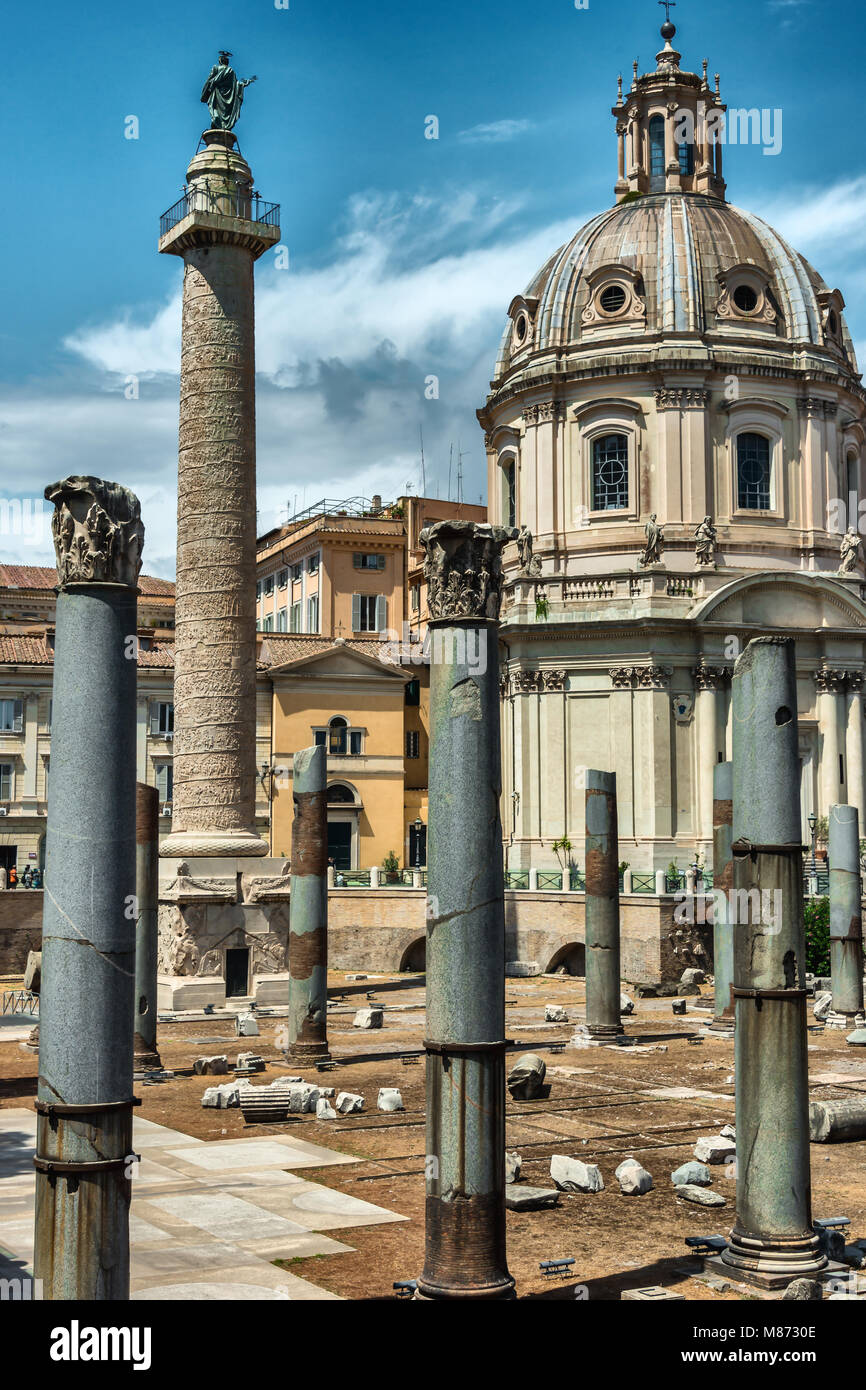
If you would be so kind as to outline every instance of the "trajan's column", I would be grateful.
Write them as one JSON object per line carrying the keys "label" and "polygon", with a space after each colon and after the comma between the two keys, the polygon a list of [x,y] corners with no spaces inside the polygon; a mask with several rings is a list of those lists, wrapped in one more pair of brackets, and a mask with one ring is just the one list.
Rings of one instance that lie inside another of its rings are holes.
{"label": "trajan's column", "polygon": [[161,856],[208,857],[265,855],[268,847],[255,831],[255,440],[254,261],[279,240],[278,206],[263,203],[253,190],[253,176],[232,132],[240,113],[246,81],[239,81],[229,63],[230,53],[221,52],[201,93],[212,122],[189,166],[184,197],[161,218],[159,251],[184,258],[182,349],[180,400],[176,606],[173,830],[160,847]]}

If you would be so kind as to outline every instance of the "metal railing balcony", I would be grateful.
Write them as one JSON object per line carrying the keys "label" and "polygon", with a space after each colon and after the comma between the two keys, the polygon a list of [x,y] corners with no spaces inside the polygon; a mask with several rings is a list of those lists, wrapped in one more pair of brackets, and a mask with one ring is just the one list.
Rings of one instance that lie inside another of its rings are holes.
{"label": "metal railing balcony", "polygon": [[260,223],[275,227],[279,226],[280,204],[265,202],[258,193],[250,193],[241,189],[230,190],[210,187],[204,184],[189,188],[180,199],[160,217],[160,237],[164,236],[189,215],[199,212],[232,217]]}

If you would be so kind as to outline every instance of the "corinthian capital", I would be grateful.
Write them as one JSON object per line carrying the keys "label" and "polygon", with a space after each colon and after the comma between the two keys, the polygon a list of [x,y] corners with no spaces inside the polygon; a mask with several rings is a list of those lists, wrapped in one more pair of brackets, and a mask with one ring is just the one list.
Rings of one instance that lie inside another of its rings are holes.
{"label": "corinthian capital", "polygon": [[707,665],[702,662],[692,671],[696,690],[718,690],[730,674],[727,667]]}
{"label": "corinthian capital", "polygon": [[819,693],[838,693],[844,690],[847,676],[846,670],[841,668],[820,667],[814,674],[817,689]]}
{"label": "corinthian capital", "polygon": [[135,588],[140,570],[144,530],[140,517],[140,502],[132,492],[120,485],[90,476],[71,476],[45,488],[45,497],[55,505],[52,527],[56,556],[59,587],[77,583],[113,583]]}
{"label": "corinthian capital", "polygon": [[519,535],[517,528],[508,528],[457,520],[444,520],[422,530],[419,538],[426,552],[423,567],[428,593],[428,609],[432,620],[443,620],[467,618],[498,620],[502,585],[501,555],[504,545]]}

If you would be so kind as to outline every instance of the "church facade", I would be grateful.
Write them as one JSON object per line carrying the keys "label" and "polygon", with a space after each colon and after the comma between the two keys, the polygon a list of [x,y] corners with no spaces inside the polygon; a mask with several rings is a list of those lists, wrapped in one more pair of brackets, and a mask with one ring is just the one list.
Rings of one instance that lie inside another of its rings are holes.
{"label": "church facade", "polygon": [[617,772],[620,855],[636,871],[712,860],[713,765],[731,756],[731,674],[736,656],[753,636],[778,633],[796,637],[803,833],[837,801],[864,808],[863,680],[866,669],[866,580],[856,528],[863,489],[866,401],[839,292],[760,218],[727,202],[718,131],[726,119],[717,81],[682,70],[668,22],[654,71],[635,78],[613,107],[619,152],[616,204],[579,229],[512,301],[488,400],[479,412],[488,455],[490,521],[525,528],[521,542],[508,549],[502,625],[503,822],[508,870],[557,868],[556,841],[570,840],[575,861],[583,868],[585,767]]}

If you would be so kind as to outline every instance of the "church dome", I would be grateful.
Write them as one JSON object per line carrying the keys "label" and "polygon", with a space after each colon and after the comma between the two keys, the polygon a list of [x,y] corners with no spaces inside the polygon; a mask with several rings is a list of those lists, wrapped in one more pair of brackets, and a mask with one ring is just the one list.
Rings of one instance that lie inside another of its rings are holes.
{"label": "church dome", "polygon": [[634,196],[595,216],[547,261],[511,306],[495,374],[497,382],[513,368],[538,366],[538,355],[587,348],[594,356],[627,338],[631,346],[689,334],[755,350],[817,349],[843,377],[857,372],[853,345],[841,312],[844,302],[839,292],[829,288],[808,261],[763,220],[716,197],[698,193],[662,192]]}

